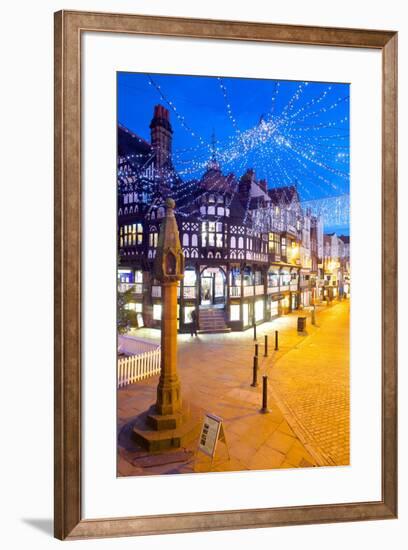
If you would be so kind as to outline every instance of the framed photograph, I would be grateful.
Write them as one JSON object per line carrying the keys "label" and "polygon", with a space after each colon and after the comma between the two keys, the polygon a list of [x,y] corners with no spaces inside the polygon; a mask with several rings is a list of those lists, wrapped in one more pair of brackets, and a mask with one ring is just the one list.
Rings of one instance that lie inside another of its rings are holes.
{"label": "framed photograph", "polygon": [[60,540],[394,518],[397,510],[397,32],[309,27],[271,24],[64,11],[55,14],[55,535]]}

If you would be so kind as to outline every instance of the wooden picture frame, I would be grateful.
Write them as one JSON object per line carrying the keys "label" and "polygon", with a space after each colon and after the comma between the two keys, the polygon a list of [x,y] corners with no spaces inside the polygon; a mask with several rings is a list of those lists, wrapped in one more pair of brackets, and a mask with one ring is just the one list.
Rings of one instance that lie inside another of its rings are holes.
{"label": "wooden picture frame", "polygon": [[[397,33],[386,31],[313,27],[116,14],[61,11],[55,14],[55,537],[62,539],[105,537],[248,528],[287,525],[396,518],[397,512]],[[81,36],[85,31],[202,38],[292,44],[338,46],[354,48],[373,48],[382,51],[382,359],[382,499],[374,502],[357,502],[260,509],[136,517],[96,519],[83,518],[81,510],[81,116]]]}

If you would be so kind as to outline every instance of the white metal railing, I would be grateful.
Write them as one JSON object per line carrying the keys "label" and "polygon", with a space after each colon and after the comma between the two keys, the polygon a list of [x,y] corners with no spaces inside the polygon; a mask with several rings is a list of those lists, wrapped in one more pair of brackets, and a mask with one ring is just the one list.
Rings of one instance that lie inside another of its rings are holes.
{"label": "white metal railing", "polygon": [[279,291],[279,286],[268,286],[267,289],[267,294],[271,294]]}
{"label": "white metal railing", "polygon": [[255,288],[255,294],[258,295],[263,295],[264,293],[264,285],[256,285]]}
{"label": "white metal railing", "polygon": [[120,388],[138,381],[160,373],[161,350],[159,346],[154,349],[140,354],[127,357],[123,357],[118,360],[117,383],[118,388]]}
{"label": "white metal railing", "polygon": [[230,297],[241,297],[241,287],[239,286],[231,286],[229,287],[230,293]]}
{"label": "white metal railing", "polygon": [[244,286],[244,296],[253,296],[254,294],[254,288],[251,284],[251,286]]}
{"label": "white metal railing", "polygon": [[161,296],[161,286],[152,286],[152,297],[160,298]]}

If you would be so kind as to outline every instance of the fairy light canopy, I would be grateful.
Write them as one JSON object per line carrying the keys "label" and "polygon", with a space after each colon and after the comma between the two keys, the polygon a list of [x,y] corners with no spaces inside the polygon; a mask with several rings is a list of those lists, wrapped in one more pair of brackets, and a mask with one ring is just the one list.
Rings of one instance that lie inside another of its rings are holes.
{"label": "fairy light canopy", "polygon": [[[215,77],[170,75],[138,73],[118,73],[118,123],[140,138],[142,156],[145,144],[150,142],[149,128],[153,105],[160,103],[168,110],[173,130],[172,141],[172,173],[168,175],[170,188],[175,181],[181,183],[176,201],[180,203],[193,193],[198,181],[208,172],[222,172],[223,176],[237,182],[249,169],[253,170],[258,181],[264,181],[267,189],[295,186],[304,208],[310,208],[313,213],[324,216],[325,229],[349,234],[349,190],[350,186],[349,129],[349,84]],[[134,166],[141,167],[141,159],[133,158]]]}

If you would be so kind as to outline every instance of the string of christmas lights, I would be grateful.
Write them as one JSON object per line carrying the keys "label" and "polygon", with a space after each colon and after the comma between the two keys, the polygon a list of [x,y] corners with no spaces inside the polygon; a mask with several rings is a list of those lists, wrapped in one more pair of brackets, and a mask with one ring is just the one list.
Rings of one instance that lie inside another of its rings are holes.
{"label": "string of christmas lights", "polygon": [[[233,172],[237,175],[232,188],[232,197],[237,192],[239,177],[250,167],[254,168],[259,177],[267,179],[269,187],[282,187],[295,184],[304,202],[313,203],[313,188],[322,195],[330,195],[341,190],[339,180],[344,180],[344,189],[348,190],[349,174],[348,132],[349,120],[348,113],[341,117],[329,118],[337,109],[344,109],[349,100],[349,96],[335,94],[335,99],[330,99],[335,86],[330,85],[313,97],[303,98],[309,87],[308,81],[299,83],[290,98],[282,105],[281,96],[282,82],[275,81],[270,100],[270,111],[261,116],[259,123],[250,128],[240,130],[232,105],[232,96],[228,90],[227,79],[218,76],[216,80],[220,89],[226,116],[233,129],[233,134],[217,142],[217,160],[223,173]],[[167,96],[162,87],[151,75],[147,75],[149,83],[156,91],[161,99],[171,110],[180,126],[197,143],[190,147],[175,148],[173,155],[175,173],[182,178],[182,185],[178,184],[176,176],[169,175],[169,183],[176,186],[174,190],[175,198],[183,205],[179,212],[183,215],[191,215],[185,211],[194,206],[196,200],[194,193],[203,174],[209,166],[213,153],[211,144],[192,128],[178,108],[174,99]],[[118,175],[120,182],[129,180],[129,169],[119,165]],[[138,166],[144,155],[132,155],[126,160]],[[206,191],[211,192],[217,185],[215,179]],[[245,210],[245,220],[249,214],[249,198]],[[139,171],[135,168],[132,179],[138,178]],[[152,191],[155,179],[149,185]]]}

